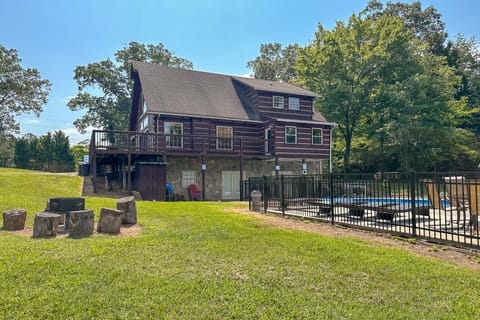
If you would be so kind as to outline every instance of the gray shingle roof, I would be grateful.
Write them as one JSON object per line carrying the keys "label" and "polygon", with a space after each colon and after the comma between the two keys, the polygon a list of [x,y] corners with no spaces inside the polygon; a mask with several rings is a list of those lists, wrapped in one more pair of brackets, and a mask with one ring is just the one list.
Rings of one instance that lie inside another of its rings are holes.
{"label": "gray shingle roof", "polygon": [[155,64],[150,64],[138,62],[133,62],[133,69],[138,72],[142,89],[147,106],[149,112],[154,112],[171,114],[192,115],[210,117],[217,117],[244,120],[260,120],[260,117],[251,109],[243,105],[237,93],[230,76],[203,72],[186,70],[167,67]]}
{"label": "gray shingle roof", "polygon": [[[302,96],[317,97],[314,93],[292,84],[218,74],[173,68],[163,66],[156,64],[149,64],[141,62],[133,62],[133,71],[138,71],[141,86],[147,106],[148,112],[157,113],[222,118],[240,120],[248,120],[261,121],[260,117],[234,83],[235,80],[256,90],[282,93]],[[315,111],[313,120],[326,121],[321,114]]]}
{"label": "gray shingle roof", "polygon": [[316,93],[306,90],[298,86],[289,83],[273,81],[250,78],[247,78],[234,76],[232,78],[245,84],[246,85],[251,87],[256,90],[262,91],[282,93],[305,96],[314,97],[319,97]]}

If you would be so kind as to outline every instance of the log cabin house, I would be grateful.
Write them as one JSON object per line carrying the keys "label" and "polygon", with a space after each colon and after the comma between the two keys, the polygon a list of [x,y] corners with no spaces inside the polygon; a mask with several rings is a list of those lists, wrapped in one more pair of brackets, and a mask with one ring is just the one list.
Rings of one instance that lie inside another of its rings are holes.
{"label": "log cabin house", "polygon": [[284,174],[321,173],[322,169],[330,166],[332,125],[313,106],[316,94],[293,84],[165,67],[161,65],[133,62],[131,75],[134,85],[129,131],[112,131],[96,130],[92,132],[90,151],[91,175],[95,191],[104,188],[127,191],[137,190],[145,200],[165,200],[166,182],[172,185],[178,198],[189,199],[188,186],[195,183],[201,190],[203,200],[238,200],[241,196],[240,180],[253,176]]}

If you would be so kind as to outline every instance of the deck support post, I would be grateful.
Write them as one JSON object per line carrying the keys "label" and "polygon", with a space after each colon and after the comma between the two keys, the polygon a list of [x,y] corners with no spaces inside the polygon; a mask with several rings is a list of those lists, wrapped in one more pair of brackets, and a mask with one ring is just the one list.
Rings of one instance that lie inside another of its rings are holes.
{"label": "deck support post", "polygon": [[201,163],[202,185],[202,201],[205,201],[206,187],[205,183],[206,165],[205,160],[205,156],[202,155],[201,160],[202,165]]}
{"label": "deck support post", "polygon": [[241,139],[240,142],[240,163],[239,167],[240,175],[240,200],[243,200],[244,198],[244,192],[242,183],[243,179],[244,162],[243,147],[243,139]]}
{"label": "deck support post", "polygon": [[97,171],[96,160],[96,135],[94,130],[92,133],[92,137],[90,147],[89,154],[90,152],[89,159],[89,160],[91,164],[90,173],[92,184],[93,189],[93,193],[96,193],[96,175]]}
{"label": "deck support post", "polygon": [[132,179],[131,175],[132,175],[131,155],[131,153],[129,150],[127,157],[127,172],[128,170],[127,177],[127,187],[128,193],[130,193],[132,189],[131,183]]}

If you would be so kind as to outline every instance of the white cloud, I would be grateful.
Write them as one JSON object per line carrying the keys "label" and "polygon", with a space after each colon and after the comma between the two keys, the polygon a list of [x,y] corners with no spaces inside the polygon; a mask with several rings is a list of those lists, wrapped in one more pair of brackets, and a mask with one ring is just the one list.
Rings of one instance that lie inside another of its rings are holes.
{"label": "white cloud", "polygon": [[87,128],[86,132],[85,134],[81,134],[75,127],[72,127],[68,128],[64,128],[60,130],[65,133],[65,135],[69,137],[69,139],[70,145],[74,145],[79,143],[80,142],[91,138],[91,133],[94,128],[91,127]]}
{"label": "white cloud", "polygon": [[250,74],[246,74],[240,75],[240,77],[249,78],[253,78],[253,74],[249,73]]}

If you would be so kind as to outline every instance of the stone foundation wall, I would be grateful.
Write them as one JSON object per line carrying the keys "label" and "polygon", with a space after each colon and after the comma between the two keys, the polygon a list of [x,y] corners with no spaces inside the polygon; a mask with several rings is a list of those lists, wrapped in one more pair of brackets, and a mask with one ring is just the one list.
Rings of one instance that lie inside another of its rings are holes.
{"label": "stone foundation wall", "polygon": [[[222,196],[223,191],[222,180],[222,172],[227,171],[240,171],[240,163],[239,159],[225,158],[206,158],[206,165],[205,182],[206,186],[205,190],[206,200],[225,200]],[[189,200],[189,196],[187,186],[182,186],[182,171],[195,171],[195,183],[201,190],[202,184],[201,159],[197,157],[169,157],[167,160],[167,182],[171,183],[177,195],[182,195],[185,199]],[[248,159],[250,160],[244,160],[243,176],[242,180],[251,177],[261,176],[265,175],[269,176],[275,174],[275,165],[274,161],[257,160]],[[280,174],[293,174],[298,175],[302,174],[302,163],[300,159],[297,161],[280,161]],[[308,174],[312,174],[321,173],[321,161],[307,162]]]}

